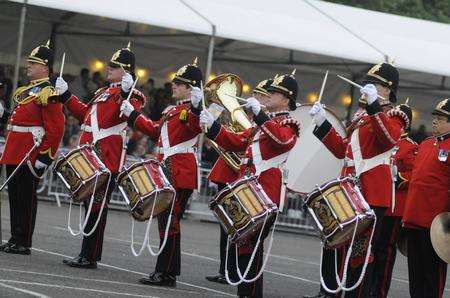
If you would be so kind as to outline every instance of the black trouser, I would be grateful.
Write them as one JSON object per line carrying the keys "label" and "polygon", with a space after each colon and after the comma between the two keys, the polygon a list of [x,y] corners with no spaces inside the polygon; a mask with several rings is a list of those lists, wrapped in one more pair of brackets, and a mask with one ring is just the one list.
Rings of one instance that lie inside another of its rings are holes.
{"label": "black trouser", "polygon": [[[258,298],[263,297],[263,273],[256,281],[249,283],[243,282],[238,285],[238,296],[246,296],[254,298]],[[249,263],[253,249],[256,244],[256,239],[252,239],[248,244],[243,247],[238,248],[238,258],[239,268],[242,275],[244,274],[246,268]],[[263,239],[261,239],[261,242],[258,248],[248,274],[247,273],[246,279],[253,279],[260,271],[262,266],[263,260]],[[240,280],[235,269],[230,272],[230,277],[235,280]]]}
{"label": "black trouser", "polygon": [[[337,258],[337,272],[342,276],[342,269],[343,259],[342,259],[345,255],[345,248],[339,248],[335,250],[333,249],[326,249],[325,246],[322,250],[322,276],[324,280],[326,287],[331,290],[335,290],[338,287],[336,279],[335,258]],[[341,295],[341,291],[336,294],[329,294],[321,284],[320,287],[320,292],[325,293],[329,296],[339,297]]]}
{"label": "black trouser", "polygon": [[407,229],[408,264],[409,278],[409,287],[411,298],[442,298],[446,280],[447,268],[447,264],[441,260],[432,247],[429,229]]}
{"label": "black trouser", "polygon": [[[103,210],[100,215],[101,204],[103,199],[104,191],[97,191],[90,215],[86,226],[84,230],[85,233],[89,233],[94,226],[99,216],[101,216],[100,220],[94,232],[89,236],[84,236],[83,238],[81,251],[79,256],[84,257],[92,262],[101,260],[103,243],[104,236],[104,232],[106,224],[108,211],[108,205],[111,198],[111,194],[115,186],[114,174],[110,182],[108,192],[106,195],[106,202]],[[85,217],[89,206],[90,200],[84,201]]]}
{"label": "black trouser", "polygon": [[[374,260],[368,264],[363,280],[357,288],[352,291],[345,292],[345,298],[353,297],[364,298],[369,297],[370,290],[371,288],[374,270]],[[375,260],[378,255],[382,252],[381,233],[381,229],[383,222],[385,213],[387,208],[375,207],[371,207],[374,211],[377,218],[374,234],[372,240],[372,250],[371,254]],[[363,267],[365,252],[364,248],[363,251],[362,256],[358,257],[360,260],[357,265],[352,265],[352,260],[348,268],[347,273],[347,278],[346,287],[351,287],[357,282]],[[370,236],[371,231],[370,230],[363,234],[359,237],[367,237],[367,243]],[[353,254],[355,251],[356,247],[353,247]]]}
{"label": "black trouser", "polygon": [[[176,192],[175,204],[173,209],[173,213],[168,234],[166,245],[157,259],[155,271],[169,274],[173,276],[180,275],[181,259],[180,232],[180,219],[185,210],[187,202],[193,191],[192,189],[177,189]],[[169,218],[170,208],[158,216],[158,226],[160,237],[160,245],[162,244],[164,237],[165,229]]]}
{"label": "black trouser", "polygon": [[397,243],[398,233],[401,227],[401,217],[385,216],[383,220],[379,242],[380,243],[378,252],[374,260],[374,269],[370,296],[376,298],[380,297],[384,298],[387,297],[391,282],[393,268],[395,263],[397,247]]}
{"label": "black trouser", "polygon": [[[29,248],[32,247],[32,238],[34,230],[37,210],[37,196],[36,192],[39,181],[31,172],[27,165],[22,165],[8,184],[8,190],[10,210],[11,237],[8,242]],[[7,176],[9,177],[17,166],[15,165],[6,165]]]}
{"label": "black trouser", "polygon": [[[219,253],[220,257],[219,274],[224,275],[225,275],[225,270],[226,252],[228,237],[228,235],[222,225],[219,225],[220,233],[220,249]],[[231,276],[232,272],[236,271],[235,270],[235,249],[234,245],[230,244],[230,246],[228,258],[228,270]],[[219,183],[217,183],[218,187],[218,191],[221,191],[225,186],[225,184]]]}

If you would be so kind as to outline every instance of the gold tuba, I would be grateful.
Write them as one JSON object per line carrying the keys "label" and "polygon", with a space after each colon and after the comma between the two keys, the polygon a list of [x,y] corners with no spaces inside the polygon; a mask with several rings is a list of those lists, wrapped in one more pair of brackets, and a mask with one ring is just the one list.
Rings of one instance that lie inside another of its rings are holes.
{"label": "gold tuba", "polygon": [[[232,96],[241,96],[242,92],[242,81],[237,75],[231,74],[222,74],[208,82],[204,87],[205,102],[208,107],[214,104],[221,106],[224,110],[220,114],[217,119],[220,123],[235,132],[239,132],[251,128],[252,124],[246,113],[242,108],[237,100]],[[237,172],[239,171],[241,164],[241,156],[234,152],[227,152],[216,143],[213,141],[208,139],[208,140],[212,146],[232,169]]]}

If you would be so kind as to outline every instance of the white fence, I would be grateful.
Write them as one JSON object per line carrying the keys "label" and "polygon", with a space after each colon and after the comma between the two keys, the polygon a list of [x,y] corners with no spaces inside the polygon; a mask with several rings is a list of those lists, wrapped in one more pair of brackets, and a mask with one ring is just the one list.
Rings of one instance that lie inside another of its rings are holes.
{"label": "white fence", "polygon": [[[206,179],[210,169],[206,169],[200,168],[200,185],[199,190],[195,191],[192,196],[186,212],[199,216],[205,219],[209,219],[214,220],[214,217],[208,207],[208,203],[212,197],[214,197],[217,191],[217,185]],[[295,229],[309,230],[313,230],[310,219],[306,214],[302,207],[303,201],[299,196],[292,193],[288,193],[288,200],[284,211],[279,217],[279,225]],[[38,189],[38,193],[41,198],[55,199],[58,205],[69,201],[69,195],[63,183],[53,172],[49,170],[41,181]],[[127,211],[128,207],[117,187],[113,192],[110,205]]]}

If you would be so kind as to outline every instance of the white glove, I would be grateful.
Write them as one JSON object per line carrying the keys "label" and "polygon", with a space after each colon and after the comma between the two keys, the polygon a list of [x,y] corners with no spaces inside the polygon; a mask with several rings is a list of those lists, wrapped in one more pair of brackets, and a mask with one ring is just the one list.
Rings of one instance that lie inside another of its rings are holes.
{"label": "white glove", "polygon": [[195,108],[199,108],[200,103],[201,103],[204,98],[204,95],[200,88],[196,87],[192,87],[190,99],[192,104]]}
{"label": "white glove", "polygon": [[44,169],[48,168],[47,167],[47,165],[38,160],[36,160],[34,167],[39,170]]}
{"label": "white glove", "polygon": [[365,97],[368,105],[369,105],[376,101],[378,97],[378,93],[376,87],[372,84],[366,84],[365,86],[360,89],[360,91],[364,97]]}
{"label": "white glove", "polygon": [[251,110],[254,115],[258,115],[261,110],[261,105],[259,101],[255,98],[253,97],[251,97],[247,99],[247,103],[245,105],[246,108]]}
{"label": "white glove", "polygon": [[132,87],[134,82],[133,79],[133,78],[129,73],[125,73],[122,77],[121,84],[121,88],[124,92],[128,93]]}
{"label": "white glove", "polygon": [[326,113],[324,109],[322,104],[318,102],[316,102],[312,107],[309,112],[309,114],[312,118],[313,122],[317,125],[315,126],[320,126],[325,122],[326,118]]}
{"label": "white glove", "polygon": [[3,117],[4,113],[4,111],[5,111],[3,106],[0,102],[0,118]]}
{"label": "white glove", "polygon": [[55,88],[56,90],[60,95],[64,93],[68,90],[68,86],[67,82],[61,77],[59,77],[56,79]]}
{"label": "white glove", "polygon": [[215,120],[213,115],[207,110],[202,110],[200,114],[200,119],[199,119],[201,126],[202,127],[206,126],[209,130],[213,124]]}
{"label": "white glove", "polygon": [[126,117],[129,117],[132,112],[134,111],[134,107],[133,106],[128,100],[124,100],[121,105],[120,110]]}

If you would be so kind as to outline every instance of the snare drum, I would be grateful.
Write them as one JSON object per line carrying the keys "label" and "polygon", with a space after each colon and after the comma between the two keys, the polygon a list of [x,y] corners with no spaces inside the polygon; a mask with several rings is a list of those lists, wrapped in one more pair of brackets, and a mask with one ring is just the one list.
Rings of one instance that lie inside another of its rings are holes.
{"label": "snare drum", "polygon": [[316,189],[308,195],[305,204],[309,212],[312,216],[317,230],[326,247],[331,248],[337,248],[351,241],[354,230],[356,227],[356,236],[362,233],[374,224],[375,214],[365,200],[355,182],[355,178],[350,177],[336,179],[316,187]]}
{"label": "snare drum", "polygon": [[149,219],[152,213],[153,204],[155,204],[153,214],[155,217],[169,208],[174,200],[176,192],[164,174],[159,162],[153,159],[135,163],[121,172],[117,178],[118,187],[129,207],[132,215],[137,221],[144,221]]}
{"label": "snare drum", "polygon": [[110,172],[92,149],[91,146],[86,144],[70,151],[66,154],[63,154],[56,163],[53,169],[70,192],[74,202],[82,202],[90,198],[94,192],[96,193],[104,188],[107,183],[110,176]]}
{"label": "snare drum", "polygon": [[239,243],[260,232],[267,215],[266,225],[263,227],[267,232],[275,219],[278,210],[277,205],[273,203],[264,191],[262,187],[258,182],[256,176],[250,177],[243,177],[232,184],[228,185],[217,194],[215,198],[210,201],[209,206],[220,223],[231,238],[231,242],[235,243]]}

